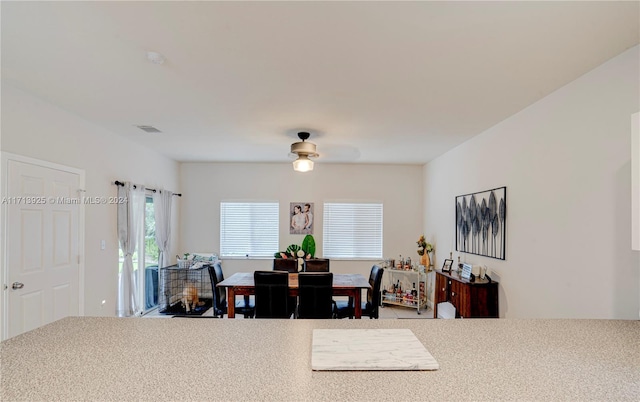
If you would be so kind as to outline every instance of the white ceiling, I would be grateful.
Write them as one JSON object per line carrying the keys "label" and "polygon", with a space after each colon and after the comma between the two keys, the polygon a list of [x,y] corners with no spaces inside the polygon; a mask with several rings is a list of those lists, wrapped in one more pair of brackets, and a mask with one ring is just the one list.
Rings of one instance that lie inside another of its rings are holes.
{"label": "white ceiling", "polygon": [[[297,131],[307,129],[321,156],[318,162],[381,163],[425,163],[522,109],[639,42],[639,2],[629,2],[261,2],[1,2],[2,80],[24,89],[117,134],[140,143],[178,161],[242,161],[285,162]],[[161,66],[146,60],[148,50],[162,53],[167,61]],[[163,132],[149,135],[134,125],[152,125]]]}

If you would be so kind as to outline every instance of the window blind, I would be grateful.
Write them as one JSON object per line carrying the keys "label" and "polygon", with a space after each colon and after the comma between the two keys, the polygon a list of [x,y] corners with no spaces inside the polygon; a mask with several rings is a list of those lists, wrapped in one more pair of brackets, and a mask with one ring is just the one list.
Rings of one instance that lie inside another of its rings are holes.
{"label": "window blind", "polygon": [[275,202],[221,202],[220,207],[220,253],[222,257],[272,257],[279,249],[279,204]]}
{"label": "window blind", "polygon": [[379,203],[325,203],[323,215],[323,257],[331,258],[378,259],[382,258],[383,223],[383,205]]}

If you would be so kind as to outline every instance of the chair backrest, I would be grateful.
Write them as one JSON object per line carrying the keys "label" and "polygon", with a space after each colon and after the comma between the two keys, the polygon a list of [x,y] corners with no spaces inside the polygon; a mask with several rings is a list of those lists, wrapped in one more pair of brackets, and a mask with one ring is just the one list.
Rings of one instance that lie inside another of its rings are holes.
{"label": "chair backrest", "polygon": [[299,293],[298,318],[321,319],[332,318],[333,310],[332,292],[333,278],[333,273],[317,272],[303,272],[298,275]]}
{"label": "chair backrest", "polygon": [[369,279],[369,283],[371,288],[367,293],[367,304],[366,309],[371,312],[370,316],[377,319],[379,310],[380,300],[380,290],[383,273],[385,270],[377,265],[373,265],[371,270]]}
{"label": "chair backrest", "polygon": [[285,258],[275,258],[273,261],[273,271],[286,271],[292,273],[298,273],[298,264],[297,259],[289,258],[283,259]]}
{"label": "chair backrest", "polygon": [[304,265],[304,272],[329,272],[330,268],[329,259],[308,259],[310,260],[305,260]]}
{"label": "chair backrest", "polygon": [[289,295],[288,279],[289,273],[281,271],[254,271],[255,295],[255,318],[289,318],[290,314],[289,305]]}
{"label": "chair backrest", "polygon": [[214,264],[208,266],[212,287],[214,315],[223,315],[226,311],[226,289],[217,287],[217,284],[223,281],[224,277],[221,265],[219,261]]}

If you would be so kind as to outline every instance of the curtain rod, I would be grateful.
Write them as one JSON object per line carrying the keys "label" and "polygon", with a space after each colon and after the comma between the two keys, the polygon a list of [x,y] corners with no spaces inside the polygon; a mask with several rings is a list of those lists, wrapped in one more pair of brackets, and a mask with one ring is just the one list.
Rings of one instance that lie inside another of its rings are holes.
{"label": "curtain rod", "polygon": [[[115,180],[114,184],[120,186],[124,186],[124,182],[116,181]],[[156,192],[156,189],[148,188],[144,188],[151,191],[154,193]],[[173,195],[181,197],[183,195],[180,193],[174,193]],[[136,188],[136,185],[133,185],[134,189]]]}

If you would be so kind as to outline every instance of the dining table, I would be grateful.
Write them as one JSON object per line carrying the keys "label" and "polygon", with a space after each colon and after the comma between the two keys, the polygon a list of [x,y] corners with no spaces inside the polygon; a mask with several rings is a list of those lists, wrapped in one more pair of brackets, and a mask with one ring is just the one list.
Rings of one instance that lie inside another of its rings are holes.
{"label": "dining table", "polygon": [[[362,316],[361,295],[363,289],[371,290],[371,286],[366,278],[360,274],[340,274],[334,273],[333,277],[332,292],[333,296],[347,296],[354,299],[354,317],[359,320]],[[227,289],[227,300],[235,300],[235,295],[245,295],[243,296],[255,295],[254,272],[241,272],[236,273],[217,284],[218,287],[223,287]],[[289,295],[297,298],[299,289],[298,280],[298,273],[289,273]],[[228,303],[227,310],[227,318],[235,318],[235,303]]]}

